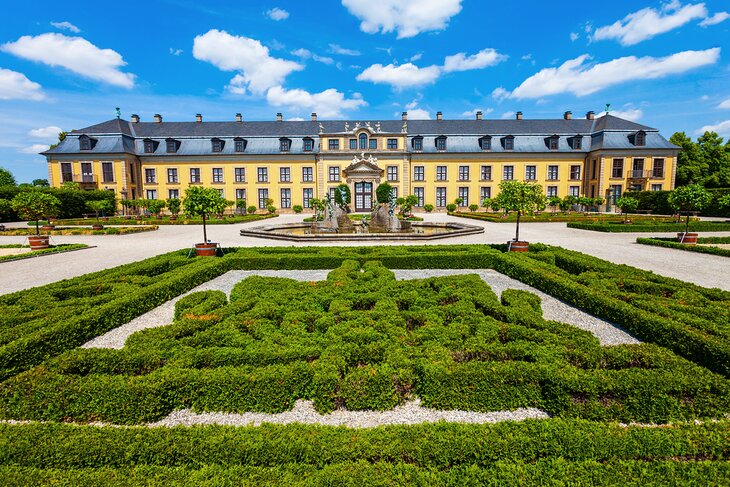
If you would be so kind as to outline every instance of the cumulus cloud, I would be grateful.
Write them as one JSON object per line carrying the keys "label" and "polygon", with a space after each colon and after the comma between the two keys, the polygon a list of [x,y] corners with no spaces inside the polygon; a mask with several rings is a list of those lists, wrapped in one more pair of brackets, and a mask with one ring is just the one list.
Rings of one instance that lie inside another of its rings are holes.
{"label": "cumulus cloud", "polygon": [[347,8],[349,12],[361,21],[360,27],[362,31],[371,34],[397,32],[397,39],[413,37],[422,32],[442,30],[446,28],[450,19],[461,11],[461,0],[381,0],[375,7],[371,0],[342,0],[342,4]]}
{"label": "cumulus cloud", "polygon": [[266,11],[266,15],[271,19],[277,21],[285,20],[290,16],[289,12],[280,8],[276,7]]}
{"label": "cumulus cloud", "polygon": [[481,69],[498,64],[506,60],[508,56],[501,54],[491,47],[480,51],[476,54],[468,56],[464,53],[460,53],[445,57],[443,70],[446,72],[463,71],[477,69]]}
{"label": "cumulus cloud", "polygon": [[275,86],[268,90],[266,97],[269,104],[278,107],[282,106],[291,107],[296,110],[310,110],[317,113],[323,117],[328,117],[332,118],[341,117],[343,111],[347,111],[354,110],[367,105],[360,94],[356,93],[350,98],[346,98],[344,94],[334,89],[328,89],[318,93],[313,93],[300,89],[287,90],[281,86]]}
{"label": "cumulus cloud", "polygon": [[440,76],[440,68],[437,66],[432,66],[420,68],[411,63],[407,63],[399,65],[390,64],[384,67],[382,64],[374,64],[367,68],[355,78],[360,81],[369,81],[378,84],[388,84],[397,89],[400,89],[433,83]]}
{"label": "cumulus cloud", "polygon": [[[571,93],[578,96],[585,96],[614,85],[634,80],[655,79],[685,72],[699,67],[716,63],[720,55],[720,48],[712,48],[701,51],[684,51],[660,58],[648,56],[642,57],[629,56],[615,59],[604,63],[592,64],[585,63],[591,58],[586,54],[568,61],[555,68],[545,68],[527,79],[507,96],[518,99],[535,98],[562,93]],[[506,89],[497,93],[501,96],[506,96]]]}
{"label": "cumulus cloud", "polygon": [[37,154],[41,152],[45,151],[49,149],[49,144],[33,144],[33,145],[25,147],[18,149],[18,152],[26,154]]}
{"label": "cumulus cloud", "polygon": [[80,33],[81,31],[78,27],[71,23],[67,21],[62,21],[64,22],[50,22],[50,25],[57,28],[61,30],[65,30],[69,31],[73,33]]}
{"label": "cumulus cloud", "polygon": [[640,109],[628,109],[626,110],[616,110],[610,111],[610,114],[619,118],[620,118],[632,121],[637,121],[643,117],[643,111]]}
{"label": "cumulus cloud", "polygon": [[172,55],[176,56],[180,56],[183,52],[183,51],[184,50],[180,49],[169,48],[169,53]]}
{"label": "cumulus cloud", "polygon": [[247,89],[256,94],[262,94],[268,89],[282,84],[284,80],[290,73],[304,69],[302,64],[292,61],[271,57],[268,49],[257,40],[240,36],[235,36],[223,31],[213,29],[194,38],[193,55],[196,59],[207,62],[224,71],[238,71],[227,87],[232,93],[239,94],[246,93]]}
{"label": "cumulus cloud", "polygon": [[0,100],[20,99],[40,101],[45,98],[41,85],[28,79],[24,74],[11,70],[0,68]]}
{"label": "cumulus cloud", "polygon": [[730,109],[730,99],[726,99],[728,100],[725,100],[718,105],[718,108],[723,109]]}
{"label": "cumulus cloud", "polygon": [[711,16],[704,19],[699,25],[702,27],[706,27],[718,24],[730,18],[730,13],[722,11],[724,12],[719,12]]}
{"label": "cumulus cloud", "polygon": [[591,37],[595,41],[614,39],[625,46],[633,45],[682,26],[695,19],[705,19],[708,13],[704,3],[682,5],[678,0],[674,0],[662,6],[659,10],[652,8],[645,8],[629,14],[621,20],[607,26],[597,28]]}
{"label": "cumulus cloud", "polygon": [[330,51],[334,54],[350,56],[357,56],[361,55],[361,52],[356,50],[345,48],[338,44],[334,44],[330,43],[329,46]]}
{"label": "cumulus cloud", "polygon": [[0,46],[0,50],[22,58],[42,63],[54,67],[62,67],[91,80],[99,81],[124,88],[132,88],[134,84],[135,74],[121,72],[120,69],[127,64],[119,53],[111,49],[101,49],[83,38],[79,37],[69,37],[62,34],[52,33],[47,33],[36,36],[23,36],[14,42],[9,42]]}
{"label": "cumulus cloud", "polygon": [[483,115],[486,115],[494,111],[493,110],[492,108],[484,109],[480,108],[476,108],[468,111],[464,111],[461,115],[463,117],[473,118],[476,114],[476,112],[481,111]]}
{"label": "cumulus cloud", "polygon": [[504,88],[502,87],[497,87],[492,91],[491,95],[495,100],[500,101],[504,100],[510,96],[510,92]]}
{"label": "cumulus cloud", "polygon": [[55,126],[49,126],[30,130],[28,133],[29,137],[41,139],[48,139],[55,140],[60,132],[62,132],[62,128]]}
{"label": "cumulus cloud", "polygon": [[726,120],[713,125],[708,125],[704,126],[694,132],[699,135],[703,134],[706,132],[715,132],[722,136],[730,136],[730,120]]}
{"label": "cumulus cloud", "polygon": [[574,42],[579,39],[580,35],[577,33],[576,32],[572,32],[571,34],[570,32],[570,38],[572,42]]}
{"label": "cumulus cloud", "polygon": [[304,59],[313,59],[314,61],[329,65],[335,64],[335,60],[330,57],[317,55],[308,50],[304,48],[300,48],[291,52],[291,54]]}
{"label": "cumulus cloud", "polygon": [[512,118],[517,114],[513,111],[506,111],[508,112],[504,112],[501,116],[502,119],[508,119]]}
{"label": "cumulus cloud", "polygon": [[412,120],[431,120],[431,115],[427,110],[419,108],[415,108],[408,110],[408,118]]}

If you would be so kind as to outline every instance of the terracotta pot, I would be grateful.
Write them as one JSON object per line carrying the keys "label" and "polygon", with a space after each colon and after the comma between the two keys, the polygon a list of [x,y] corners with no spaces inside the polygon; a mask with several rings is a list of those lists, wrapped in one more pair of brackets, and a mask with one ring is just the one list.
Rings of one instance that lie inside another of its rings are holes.
{"label": "terracotta pot", "polygon": [[195,243],[196,256],[217,256],[217,243]]}
{"label": "terracotta pot", "polygon": [[697,245],[697,240],[698,234],[689,232],[685,233],[686,232],[677,232],[677,241],[684,244],[691,245]]}
{"label": "terracotta pot", "polygon": [[30,236],[28,237],[30,249],[33,250],[40,250],[49,248],[49,236]]}
{"label": "terracotta pot", "polygon": [[50,231],[55,229],[55,225],[48,224],[50,225],[45,225],[41,226],[41,230],[46,231]]}
{"label": "terracotta pot", "polygon": [[99,223],[95,224],[92,224],[92,230],[101,230],[105,227],[101,224],[97,224]]}
{"label": "terracotta pot", "polygon": [[524,241],[511,241],[509,242],[508,243],[509,247],[509,251],[514,252],[528,252],[528,249],[529,243]]}

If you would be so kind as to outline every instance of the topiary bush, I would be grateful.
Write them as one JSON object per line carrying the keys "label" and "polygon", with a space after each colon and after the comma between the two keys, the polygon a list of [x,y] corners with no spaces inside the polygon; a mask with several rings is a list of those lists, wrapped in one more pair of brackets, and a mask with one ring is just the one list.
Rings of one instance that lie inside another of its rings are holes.
{"label": "topiary bush", "polygon": [[380,184],[376,189],[376,198],[378,203],[383,204],[389,202],[390,195],[392,192],[392,187],[389,183],[385,182]]}

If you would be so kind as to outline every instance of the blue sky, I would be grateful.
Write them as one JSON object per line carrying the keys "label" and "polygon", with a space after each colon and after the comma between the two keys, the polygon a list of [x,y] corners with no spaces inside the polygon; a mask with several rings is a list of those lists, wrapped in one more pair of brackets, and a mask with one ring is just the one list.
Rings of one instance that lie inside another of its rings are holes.
{"label": "blue sky", "polygon": [[119,3],[67,1],[62,5],[51,1],[15,2],[3,6],[0,34],[0,166],[10,169],[20,182],[48,176],[44,157],[34,154],[55,140],[58,129],[71,130],[113,118],[118,105],[125,120],[134,112],[149,121],[156,112],[169,121],[192,121],[198,112],[207,120],[231,120],[238,111],[248,120],[273,120],[278,111],[287,119],[306,118],[315,110],[321,118],[391,119],[408,110],[410,118],[433,118],[438,110],[447,118],[472,118],[474,110],[483,110],[485,118],[510,118],[519,110],[528,118],[557,118],[567,109],[582,117],[589,109],[601,114],[608,102],[613,113],[660,129],[666,137],[683,130],[694,137],[708,127],[730,137],[730,3],[721,1],[693,2],[611,1],[586,7],[586,2],[490,2],[471,0],[419,0],[221,1],[171,0]]}

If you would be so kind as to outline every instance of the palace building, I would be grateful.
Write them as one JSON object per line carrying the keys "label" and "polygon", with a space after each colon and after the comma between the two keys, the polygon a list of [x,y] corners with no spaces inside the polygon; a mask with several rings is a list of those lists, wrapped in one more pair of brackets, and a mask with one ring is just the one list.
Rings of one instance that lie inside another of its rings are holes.
{"label": "palace building", "polygon": [[297,204],[310,209],[312,198],[322,198],[343,182],[351,186],[354,211],[371,211],[376,186],[385,180],[392,185],[397,196],[414,195],[418,198],[417,210],[429,203],[440,211],[459,197],[463,207],[497,195],[501,180],[523,180],[541,184],[547,196],[564,197],[568,195],[606,198],[608,205],[627,190],[668,190],[674,187],[678,147],[670,143],[656,129],[609,115],[597,118],[589,111],[584,118],[573,118],[570,111],[557,119],[524,119],[520,111],[510,120],[486,120],[479,111],[474,120],[445,120],[439,111],[435,120],[409,120],[405,111],[401,120],[338,121],[319,120],[314,112],[310,121],[284,121],[280,113],[275,121],[244,121],[240,113],[228,122],[204,122],[201,114],[192,122],[166,122],[157,114],[152,122],[143,122],[136,114],[128,121],[118,118],[69,133],[59,145],[42,153],[48,160],[49,179],[55,188],[68,181],[78,182],[83,189],[113,190],[119,199],[163,199],[181,197],[192,184],[218,188],[227,200],[241,200],[263,209],[268,198],[284,213]]}

